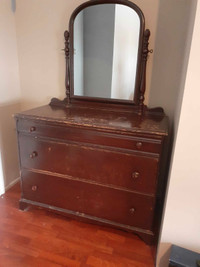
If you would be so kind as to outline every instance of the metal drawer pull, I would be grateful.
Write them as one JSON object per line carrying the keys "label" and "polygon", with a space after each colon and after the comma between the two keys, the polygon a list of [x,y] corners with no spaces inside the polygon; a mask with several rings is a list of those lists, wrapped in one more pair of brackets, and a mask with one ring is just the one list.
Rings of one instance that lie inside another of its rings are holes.
{"label": "metal drawer pull", "polygon": [[36,191],[38,187],[35,185],[33,186],[32,187],[32,191]]}
{"label": "metal drawer pull", "polygon": [[36,131],[36,127],[32,126],[31,128],[30,126],[30,132],[32,132]]}
{"label": "metal drawer pull", "polygon": [[135,172],[132,174],[132,178],[135,179],[139,178],[140,174],[139,172]]}
{"label": "metal drawer pull", "polygon": [[136,145],[137,149],[140,149],[142,146],[143,145],[142,142],[137,142]]}
{"label": "metal drawer pull", "polygon": [[135,212],[135,208],[131,208],[130,211],[131,214],[134,214]]}
{"label": "metal drawer pull", "polygon": [[37,156],[38,155],[36,151],[32,152],[29,156],[31,157],[29,158],[33,158]]}

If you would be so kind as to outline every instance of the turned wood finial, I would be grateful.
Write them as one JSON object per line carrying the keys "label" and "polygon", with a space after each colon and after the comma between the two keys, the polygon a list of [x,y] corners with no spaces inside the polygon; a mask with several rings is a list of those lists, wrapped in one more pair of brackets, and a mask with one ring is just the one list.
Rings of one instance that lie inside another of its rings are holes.
{"label": "turned wood finial", "polygon": [[148,48],[149,44],[150,30],[148,29],[146,29],[144,33],[143,49],[142,52],[142,72],[140,88],[139,106],[139,115],[142,115],[144,106],[144,101],[145,97],[144,96],[146,88],[146,66],[147,62],[148,54],[153,52],[153,50],[149,50]]}
{"label": "turned wood finial", "polygon": [[70,102],[70,78],[69,61],[69,53],[70,55],[69,50],[70,52],[69,45],[69,31],[66,30],[64,33],[65,43],[65,49],[64,47],[66,62],[66,75],[65,79],[66,95],[66,99],[68,105]]}
{"label": "turned wood finial", "polygon": [[61,49],[65,52],[66,66],[66,73],[65,80],[66,94],[66,98],[64,100],[60,100],[56,98],[52,98],[50,104],[52,106],[65,106],[63,107],[69,106],[70,102],[70,68],[69,64],[70,58],[70,52],[69,35],[70,37],[69,31],[66,30],[64,33],[65,42],[65,46],[64,49]]}

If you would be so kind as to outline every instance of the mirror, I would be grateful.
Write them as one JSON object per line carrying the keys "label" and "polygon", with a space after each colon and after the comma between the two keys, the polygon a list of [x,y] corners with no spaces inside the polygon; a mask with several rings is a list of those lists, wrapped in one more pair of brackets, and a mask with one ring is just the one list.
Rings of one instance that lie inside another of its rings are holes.
{"label": "mirror", "polygon": [[141,16],[132,8],[126,5],[111,3],[90,5],[80,11],[75,17],[73,24],[73,96],[126,100],[134,100],[137,88],[140,58],[140,54]]}

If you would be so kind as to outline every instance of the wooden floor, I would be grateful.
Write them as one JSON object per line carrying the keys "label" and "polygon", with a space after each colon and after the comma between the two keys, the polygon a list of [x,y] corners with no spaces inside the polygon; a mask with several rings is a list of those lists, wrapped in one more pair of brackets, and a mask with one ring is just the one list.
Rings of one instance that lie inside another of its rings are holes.
{"label": "wooden floor", "polygon": [[18,210],[18,202],[20,195],[20,189],[18,183],[0,198],[0,267],[19,267],[27,266],[42,267],[65,266],[69,267],[78,266],[82,266],[113,267],[118,266],[123,267],[127,266],[134,267],[150,267],[154,266],[153,262],[153,249],[148,246],[135,235],[105,227],[88,224],[71,220],[59,215],[56,215],[48,211],[31,208],[28,211],[24,212]]}

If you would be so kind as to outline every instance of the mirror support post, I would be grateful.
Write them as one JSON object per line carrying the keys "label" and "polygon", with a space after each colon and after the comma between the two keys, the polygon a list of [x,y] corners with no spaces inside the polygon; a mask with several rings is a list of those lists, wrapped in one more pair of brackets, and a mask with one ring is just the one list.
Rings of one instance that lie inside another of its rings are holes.
{"label": "mirror support post", "polygon": [[65,50],[66,66],[66,75],[65,79],[66,95],[66,101],[68,106],[70,103],[70,71],[69,67],[70,69],[69,62],[69,31],[65,31],[64,33],[65,43],[65,47],[64,52]]}
{"label": "mirror support post", "polygon": [[66,107],[70,105],[70,62],[69,64],[70,56],[69,39],[69,31],[65,31],[64,33],[65,43],[65,47],[66,48],[62,49],[65,53],[66,65],[66,73],[65,80],[66,94],[66,98],[64,100],[60,100],[56,98],[52,98],[50,103],[48,104],[51,106],[59,106]]}
{"label": "mirror support post", "polygon": [[146,88],[146,70],[147,60],[149,52],[152,53],[153,51],[148,49],[149,43],[150,31],[148,28],[144,33],[144,38],[142,54],[142,71],[140,87],[139,94],[140,92],[139,103],[139,115],[142,115],[143,113],[144,105],[144,101],[145,97],[144,96]]}

